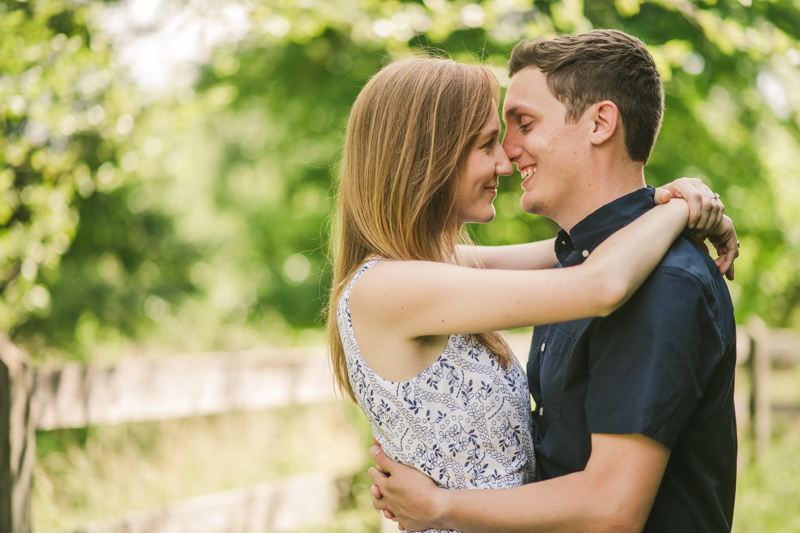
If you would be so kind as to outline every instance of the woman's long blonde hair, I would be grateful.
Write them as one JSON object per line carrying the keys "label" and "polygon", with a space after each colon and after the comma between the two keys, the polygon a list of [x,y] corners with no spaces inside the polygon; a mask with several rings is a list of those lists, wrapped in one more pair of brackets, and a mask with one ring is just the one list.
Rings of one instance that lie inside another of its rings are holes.
{"label": "woman's long blonde hair", "polygon": [[[334,376],[339,390],[356,401],[348,378],[345,355],[337,322],[337,307],[342,294],[360,266],[372,255],[394,260],[422,260],[458,264],[456,244],[470,241],[458,217],[454,196],[458,178],[464,169],[467,156],[477,136],[496,109],[500,93],[498,81],[490,67],[464,64],[442,58],[415,58],[393,62],[377,73],[365,86],[354,103],[348,122],[334,218],[333,261],[333,281],[328,308],[327,331]],[[513,360],[508,346],[498,331],[473,334],[506,368]]]}

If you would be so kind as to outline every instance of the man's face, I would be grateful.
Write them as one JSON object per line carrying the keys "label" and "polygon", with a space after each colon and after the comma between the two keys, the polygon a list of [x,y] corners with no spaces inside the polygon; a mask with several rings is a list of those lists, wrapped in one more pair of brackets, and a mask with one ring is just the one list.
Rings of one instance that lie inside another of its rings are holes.
{"label": "man's face", "polygon": [[506,124],[506,131],[502,145],[510,160],[516,164],[523,176],[522,187],[524,191],[520,206],[528,213],[544,215],[559,222],[559,212],[569,208],[581,193],[581,180],[590,170],[587,165],[591,144],[587,135],[591,130],[584,117],[575,124],[566,122],[567,108],[553,96],[546,84],[546,77],[540,70],[529,67],[518,72],[511,80],[504,102],[503,113]]}

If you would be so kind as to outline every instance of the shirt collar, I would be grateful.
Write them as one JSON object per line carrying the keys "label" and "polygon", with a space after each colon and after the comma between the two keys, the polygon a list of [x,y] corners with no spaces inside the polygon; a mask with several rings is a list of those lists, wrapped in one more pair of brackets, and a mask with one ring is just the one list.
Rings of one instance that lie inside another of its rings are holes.
{"label": "shirt collar", "polygon": [[621,197],[601,207],[576,224],[568,234],[564,229],[559,231],[555,246],[556,255],[563,266],[572,266],[582,263],[594,249],[612,234],[635,220],[654,207],[654,187],[648,186]]}

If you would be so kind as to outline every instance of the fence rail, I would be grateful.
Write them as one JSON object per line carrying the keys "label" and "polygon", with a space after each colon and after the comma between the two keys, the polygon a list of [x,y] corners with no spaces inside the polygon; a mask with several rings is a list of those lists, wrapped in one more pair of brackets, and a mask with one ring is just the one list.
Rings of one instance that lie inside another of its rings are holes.
{"label": "fence rail", "polygon": [[[158,420],[329,402],[336,400],[323,348],[272,350],[178,356],[161,360],[142,358],[123,359],[113,366],[68,364],[58,367],[34,368],[26,354],[0,335],[0,417],[8,423],[0,423],[0,533],[31,533],[31,480],[35,454],[35,431]],[[229,532],[256,533],[287,532],[320,524],[331,519],[337,507],[339,490],[337,480],[328,475],[316,473],[178,502],[160,509],[101,520],[69,530],[78,533],[206,533]]]}
{"label": "fence rail", "polygon": [[305,350],[291,349],[278,352],[271,350],[179,356],[160,360],[137,358],[124,359],[112,367],[69,364],[56,368],[43,368],[35,370],[33,408],[36,415],[36,429],[76,428],[92,425],[125,423],[218,414],[238,410],[254,410],[332,401],[334,397],[323,350],[319,347]]}
{"label": "fence rail", "polygon": [[[31,533],[31,480],[35,454],[35,429],[47,430],[157,420],[334,401],[332,382],[322,348],[259,351],[180,356],[164,360],[125,359],[113,366],[67,364],[60,367],[35,368],[24,352],[0,335],[0,417],[4,422],[0,424],[0,533]],[[82,533],[204,533],[236,531],[250,533],[286,532],[328,521],[337,508],[337,482],[328,475],[314,474],[191,499],[154,510],[90,523],[72,530]],[[800,363],[800,331],[770,329],[756,316],[737,331],[737,361],[750,375],[748,418],[754,435],[756,457],[768,453],[773,409],[768,392],[771,369],[791,367]],[[510,340],[517,353],[526,353],[530,335],[516,335]],[[303,504],[314,500],[313,509]]]}

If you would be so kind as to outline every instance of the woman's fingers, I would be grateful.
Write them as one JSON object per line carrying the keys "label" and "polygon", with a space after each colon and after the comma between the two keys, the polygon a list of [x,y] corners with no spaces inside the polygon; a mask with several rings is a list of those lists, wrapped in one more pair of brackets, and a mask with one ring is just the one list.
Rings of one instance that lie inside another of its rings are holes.
{"label": "woman's fingers", "polygon": [[676,180],[656,190],[656,204],[666,203],[666,194],[669,193],[670,197],[677,197],[685,199],[689,206],[689,220],[687,226],[697,235],[704,235],[708,233],[718,224],[721,217],[721,212],[724,208],[717,195],[706,185],[700,179],[683,177]]}
{"label": "woman's fingers", "polygon": [[373,482],[373,486],[370,488],[370,492],[373,497],[373,507],[379,510],[385,511],[387,508],[382,496],[382,492],[380,486],[387,478],[387,476],[376,468],[370,467],[368,473]]}
{"label": "woman's fingers", "polygon": [[734,226],[729,217],[723,216],[721,223],[708,236],[718,253],[718,257],[714,262],[719,266],[720,270],[728,279],[733,280],[733,263],[739,254],[739,244]]}
{"label": "woman's fingers", "polygon": [[689,218],[687,226],[690,230],[696,231],[698,227],[703,211],[703,197],[697,190],[691,191],[681,192],[688,203],[689,209]]}
{"label": "woman's fingers", "polygon": [[661,187],[656,188],[654,195],[654,201],[656,205],[659,205],[667,203],[670,201],[673,195],[668,189]]}
{"label": "woman's fingers", "polygon": [[733,266],[734,260],[739,256],[739,251],[737,246],[729,241],[722,249],[718,259],[722,259],[721,263],[719,263],[720,271],[728,277],[728,279],[733,280]]}
{"label": "woman's fingers", "polygon": [[731,264],[731,265],[727,270],[725,274],[728,279],[732,281],[734,280],[734,264]]}

